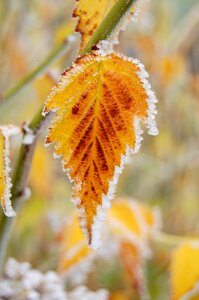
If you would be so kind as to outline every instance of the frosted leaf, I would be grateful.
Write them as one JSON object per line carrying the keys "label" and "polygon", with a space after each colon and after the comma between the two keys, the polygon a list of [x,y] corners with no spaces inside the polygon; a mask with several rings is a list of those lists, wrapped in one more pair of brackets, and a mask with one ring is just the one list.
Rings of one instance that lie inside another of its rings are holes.
{"label": "frosted leaf", "polygon": [[12,207],[11,202],[11,192],[10,192],[12,185],[10,175],[10,169],[9,148],[9,136],[12,135],[18,134],[21,130],[19,128],[12,125],[7,125],[9,126],[0,126],[0,199],[1,205],[6,216],[11,217],[15,216],[15,213]]}
{"label": "frosted leaf", "polygon": [[[141,121],[146,125],[149,134],[157,135],[158,131],[155,120],[157,100],[148,81],[148,74],[143,66],[137,59],[129,58],[121,54],[116,53],[110,50],[111,54],[105,54],[109,51],[107,42],[102,41],[100,50],[94,51],[77,59],[70,68],[66,70],[57,86],[53,89],[46,102],[43,111],[44,115],[51,111],[56,111],[56,115],[53,120],[46,139],[47,144],[55,143],[55,153],[57,157],[62,156],[62,164],[70,179],[74,182],[72,195],[73,201],[78,209],[81,227],[87,237],[88,242],[94,249],[99,248],[101,227],[105,219],[105,212],[114,196],[116,184],[126,162],[128,162],[131,154],[138,152],[141,144],[143,131],[140,125]],[[96,90],[101,91],[96,94]]]}

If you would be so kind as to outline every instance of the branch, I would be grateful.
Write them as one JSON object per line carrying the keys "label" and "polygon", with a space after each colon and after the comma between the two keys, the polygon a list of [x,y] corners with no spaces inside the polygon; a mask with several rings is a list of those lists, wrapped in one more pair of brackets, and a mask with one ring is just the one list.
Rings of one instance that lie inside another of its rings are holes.
{"label": "branch", "polygon": [[[42,116],[40,111],[37,116],[29,125],[28,130],[24,125],[24,132],[18,160],[16,164],[13,180],[12,197],[11,201],[15,211],[18,211],[20,207],[23,202],[22,200],[26,200],[29,195],[26,195],[27,188],[26,188],[31,167],[33,157],[36,145],[37,140],[41,131],[43,130],[46,123],[50,117],[50,114],[45,120]],[[15,218],[7,218],[4,214],[2,216],[0,227],[0,271],[2,271],[4,261],[9,240],[14,224]],[[26,139],[27,135],[30,135],[30,130],[32,135],[32,143],[26,145],[24,142]]]}
{"label": "branch", "polygon": [[65,41],[50,53],[44,61],[34,69],[25,77],[20,81],[13,87],[7,91],[1,96],[0,101],[0,105],[8,101],[20,91],[37,76],[41,73],[45,71],[46,68],[63,54],[70,50],[71,50],[71,44],[70,40],[72,39],[66,39],[66,41]]}
{"label": "branch", "polygon": [[115,30],[117,30],[118,25],[119,25],[126,16],[133,4],[134,5],[136,1],[137,0],[118,0],[116,3],[98,27],[92,36],[84,49],[81,54],[83,55],[88,53],[91,52],[93,46],[97,44],[99,41],[103,40],[107,40]]}
{"label": "branch", "polygon": [[199,5],[197,2],[197,4],[193,6],[190,10],[174,29],[170,38],[168,42],[168,52],[182,52],[183,54],[187,54],[187,53],[190,49],[190,48],[193,44],[193,42],[197,39],[199,27],[199,15],[198,13],[199,9]]}
{"label": "branch", "polygon": [[151,242],[153,242],[158,245],[162,248],[168,249],[169,248],[174,248],[180,246],[185,243],[191,243],[198,242],[199,240],[199,238],[197,237],[183,236],[170,234],[162,232],[160,232],[150,237]]}
{"label": "branch", "polygon": [[[20,205],[22,201],[20,201],[25,194],[25,192],[34,152],[37,140],[40,132],[43,128],[46,122],[50,118],[51,114],[49,114],[44,118],[41,113],[42,109],[40,110],[33,119],[28,128],[31,129],[34,135],[34,140],[32,144],[28,145],[22,143],[17,164],[16,165],[13,179],[12,198],[12,202],[14,207],[16,211],[19,210]],[[91,52],[93,46],[97,44],[100,41],[105,39],[109,37],[116,27],[124,17],[136,0],[118,0],[111,10],[99,26],[81,54],[85,54]],[[0,229],[0,271],[2,271],[4,261],[6,252],[8,246],[9,240],[14,223],[14,218],[7,218],[3,216]],[[32,72],[24,81],[25,82],[19,84],[9,92],[7,94],[6,99],[8,99],[15,94],[27,83],[32,79],[53,60],[48,59],[48,63],[45,61],[37,70]],[[25,129],[23,141],[28,133]]]}

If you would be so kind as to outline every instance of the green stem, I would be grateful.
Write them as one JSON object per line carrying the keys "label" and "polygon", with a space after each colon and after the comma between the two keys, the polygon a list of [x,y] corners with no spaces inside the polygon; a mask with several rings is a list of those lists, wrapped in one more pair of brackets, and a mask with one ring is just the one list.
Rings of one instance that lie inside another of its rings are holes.
{"label": "green stem", "polygon": [[60,45],[50,53],[44,61],[38,66],[34,69],[24,78],[20,81],[13,87],[4,94],[3,95],[0,100],[0,104],[2,104],[7,101],[11,99],[14,96],[20,91],[37,76],[41,73],[44,72],[47,67],[52,63],[60,56],[64,53],[67,51],[65,50],[71,49],[71,44],[66,40],[65,42]]}
{"label": "green stem", "polygon": [[158,233],[158,234],[151,237],[151,241],[155,242],[158,245],[164,248],[171,248],[179,246],[185,243],[199,242],[199,238],[197,237],[182,236],[170,234],[162,232]]}
{"label": "green stem", "polygon": [[[40,131],[44,124],[50,116],[50,114],[45,118],[41,115],[42,110],[41,108],[33,119],[29,126],[32,130],[35,136],[34,142],[30,145],[26,145],[22,143],[17,164],[16,165],[14,174],[13,179],[12,198],[12,202],[14,207],[16,211],[18,210],[22,201],[20,201],[23,196],[25,197],[25,191],[27,184],[32,161],[37,139]],[[99,26],[81,54],[85,54],[91,52],[93,46],[97,44],[100,41],[108,38],[120,22],[124,17],[130,8],[135,2],[135,0],[118,0],[114,6]],[[3,216],[1,221],[0,232],[0,271],[2,271],[3,265],[5,258],[6,252],[14,223],[14,218],[7,218]],[[8,100],[19,91],[23,87],[35,77],[39,72],[47,67],[54,58],[56,53],[60,53],[60,48],[58,49],[50,55],[46,61],[30,74],[20,83],[16,87],[12,88],[9,92],[4,95],[4,100]],[[25,132],[24,136],[29,132]],[[65,48],[63,46],[63,51]]]}
{"label": "green stem", "polygon": [[128,12],[132,6],[136,1],[137,0],[118,0],[116,3],[107,15],[103,20],[94,33],[89,41],[86,46],[81,53],[83,55],[88,53],[91,52],[93,46],[100,42],[99,41],[103,40],[107,40],[111,35],[120,23],[125,17]]}

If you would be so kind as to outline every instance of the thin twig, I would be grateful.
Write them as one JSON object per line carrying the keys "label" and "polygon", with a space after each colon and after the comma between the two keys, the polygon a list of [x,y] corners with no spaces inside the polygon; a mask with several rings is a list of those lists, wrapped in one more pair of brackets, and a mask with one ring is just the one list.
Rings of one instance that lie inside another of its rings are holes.
{"label": "thin twig", "polygon": [[198,243],[199,245],[199,238],[197,237],[183,236],[170,234],[163,232],[159,232],[161,233],[154,234],[154,235],[150,237],[150,240],[161,247],[165,248],[165,249],[178,247],[185,243]]}
{"label": "thin twig", "polygon": [[67,40],[60,45],[49,54],[45,60],[34,69],[25,77],[21,80],[13,87],[7,91],[1,96],[0,101],[0,105],[8,101],[20,91],[37,76],[46,70],[46,68],[62,55],[62,54],[68,52],[66,51],[71,50],[71,39]]}
{"label": "thin twig", "polygon": [[168,51],[171,52],[179,52],[179,51],[185,54],[189,51],[191,46],[198,35],[199,23],[199,5],[198,3],[192,7],[188,13],[179,23],[173,31],[169,41],[168,42]]}
{"label": "thin twig", "polygon": [[[40,133],[44,128],[46,123],[50,117],[50,114],[47,118],[39,117],[39,113],[38,115],[37,124],[35,121],[29,125],[29,130],[32,130],[32,136],[33,142],[29,144],[22,143],[25,141],[27,135],[31,133],[24,128],[24,132],[20,152],[19,157],[15,168],[15,172],[13,178],[12,199],[12,203],[15,211],[18,211],[23,201],[27,199],[29,195],[26,194],[27,190],[26,186],[27,186],[28,179],[34,153],[37,141]],[[8,218],[3,215],[1,220],[0,233],[0,271],[2,270],[7,248],[9,240],[14,224],[15,218]],[[41,111],[40,114],[41,116]]]}

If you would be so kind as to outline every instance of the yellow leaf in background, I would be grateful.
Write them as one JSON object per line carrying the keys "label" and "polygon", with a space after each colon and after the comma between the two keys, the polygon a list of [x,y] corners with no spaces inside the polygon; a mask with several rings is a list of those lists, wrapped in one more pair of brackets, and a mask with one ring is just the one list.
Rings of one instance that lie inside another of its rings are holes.
{"label": "yellow leaf in background", "polygon": [[187,243],[176,249],[172,255],[171,266],[171,277],[172,299],[175,300],[188,300],[199,299],[199,243]]}
{"label": "yellow leaf in background", "polygon": [[142,131],[139,126],[139,121],[143,120],[149,129],[149,134],[157,135],[158,131],[154,119],[156,99],[147,80],[148,75],[141,64],[136,60],[130,59],[115,53],[103,56],[94,53],[78,58],[71,68],[65,71],[60,82],[54,89],[45,103],[44,114],[50,111],[56,111],[56,116],[53,121],[46,140],[46,145],[56,141],[55,154],[63,157],[63,168],[68,171],[69,177],[74,181],[73,198],[79,211],[82,227],[86,233],[89,242],[94,248],[98,247],[99,235],[99,229],[104,218],[104,209],[110,205],[109,200],[113,198],[114,189],[127,157],[130,153],[138,151],[140,144]]}
{"label": "yellow leaf in background", "polygon": [[120,200],[119,201],[115,202],[111,209],[109,210],[108,215],[108,222],[109,222],[112,229],[115,233],[123,236],[124,232],[138,236],[141,236],[142,233],[141,230],[137,215],[134,212],[130,203],[130,201]]}
{"label": "yellow leaf in background", "polygon": [[159,217],[156,211],[154,211],[148,207],[141,204],[133,200],[123,199],[117,199],[114,203],[111,209],[109,210],[107,219],[113,232],[121,237],[121,239],[127,239],[133,243],[133,244],[139,246],[146,242],[145,241],[148,235],[153,230],[158,230],[160,225]]}
{"label": "yellow leaf in background", "polygon": [[44,103],[45,100],[49,94],[53,86],[56,82],[56,81],[52,73],[49,72],[36,79],[33,83],[33,85],[37,94],[37,96],[38,100],[42,103]]}
{"label": "yellow leaf in background", "polygon": [[11,125],[7,125],[9,126],[0,126],[0,202],[4,212],[6,216],[10,217],[15,216],[15,212],[12,207],[10,197],[11,199],[11,194],[10,190],[12,186],[11,181],[11,179],[9,175],[10,171],[10,165],[9,167],[10,162],[9,157],[9,136],[15,134],[19,133],[19,128],[16,127]]}
{"label": "yellow leaf in background", "polygon": [[63,246],[62,253],[59,264],[59,271],[61,272],[66,271],[71,267],[77,264],[81,261],[87,257],[91,250],[88,248],[86,240],[80,228],[78,219],[77,215],[74,214],[71,219],[71,223],[67,225],[66,226],[64,230],[63,237]]}
{"label": "yellow leaf in background", "polygon": [[144,219],[144,221],[146,224],[147,231],[151,231],[154,227],[155,230],[160,228],[161,226],[161,219],[159,213],[159,211],[150,209],[149,207],[140,203],[139,204],[139,209]]}
{"label": "yellow leaf in background", "polygon": [[[75,17],[79,17],[79,19],[78,23],[76,27],[76,31],[81,33],[81,39],[82,37],[81,45],[81,49],[83,49],[101,22],[109,12],[114,5],[117,1],[118,0],[98,0],[94,1],[82,0],[77,0],[77,5],[74,11],[73,16]],[[135,12],[132,8],[131,13]]]}
{"label": "yellow leaf in background", "polygon": [[[110,227],[111,236],[118,235],[118,233],[121,237],[120,245],[121,243],[121,252],[122,254],[130,252],[131,256],[135,254],[136,259],[140,256],[139,260],[142,258],[141,255],[146,253],[142,253],[136,243],[136,241],[133,245],[131,236],[136,236],[137,235],[136,239],[144,240],[146,237],[146,228],[143,232],[143,227],[144,221],[149,231],[153,228],[158,228],[157,220],[156,215],[153,211],[143,205],[139,204],[135,201],[131,200],[123,200],[117,199],[113,201],[112,207],[109,212],[107,216],[107,222]],[[71,220],[61,231],[61,238],[63,247],[61,256],[60,261],[59,268],[61,272],[66,271],[73,266],[87,259],[93,253],[90,248],[88,248],[85,237],[81,231],[77,215],[73,213]],[[149,215],[151,221],[153,218],[152,226],[147,223]],[[129,236],[130,231],[130,240],[126,240]],[[144,214],[140,217],[140,216],[144,210]],[[117,227],[117,222],[118,220],[119,226]]]}

